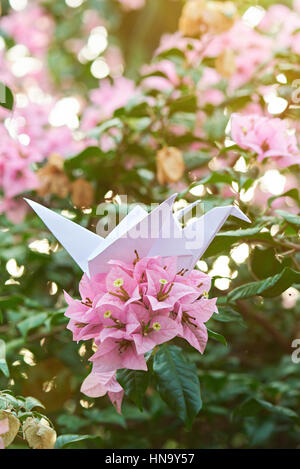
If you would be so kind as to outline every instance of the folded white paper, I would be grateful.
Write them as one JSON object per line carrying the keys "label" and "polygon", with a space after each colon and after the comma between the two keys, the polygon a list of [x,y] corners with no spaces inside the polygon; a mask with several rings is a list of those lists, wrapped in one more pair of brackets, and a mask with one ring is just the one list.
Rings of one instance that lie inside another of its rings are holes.
{"label": "folded white paper", "polygon": [[126,262],[131,262],[135,259],[135,250],[140,257],[160,256],[162,257],[177,256],[179,269],[183,268],[190,271],[208,247],[229,216],[232,215],[249,223],[251,222],[238,207],[232,205],[223,207],[214,208],[200,218],[192,219],[190,223],[183,229],[180,223],[181,218],[193,208],[198,202],[191,204],[173,215],[173,204],[177,194],[175,194],[149,213],[137,205],[105,239],[58,214],[33,201],[25,199],[54,235],[69,253],[84,272],[90,276],[108,271],[108,261],[116,259]]}

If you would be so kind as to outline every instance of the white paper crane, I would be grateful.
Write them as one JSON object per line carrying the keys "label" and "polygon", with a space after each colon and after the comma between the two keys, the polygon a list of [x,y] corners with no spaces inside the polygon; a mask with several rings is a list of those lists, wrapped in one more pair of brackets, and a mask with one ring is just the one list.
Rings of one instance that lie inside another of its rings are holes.
{"label": "white paper crane", "polygon": [[150,213],[138,206],[133,209],[105,239],[100,236],[33,201],[25,199],[57,239],[64,247],[83,271],[90,276],[108,271],[108,260],[117,259],[126,262],[133,262],[136,250],[140,258],[144,257],[159,256],[163,257],[178,256],[178,268],[190,271],[208,247],[229,216],[232,215],[249,223],[251,222],[238,207],[232,205],[212,209],[202,217],[194,219],[183,229],[179,220],[198,203],[198,201],[173,214],[173,204],[177,194],[174,194]]}

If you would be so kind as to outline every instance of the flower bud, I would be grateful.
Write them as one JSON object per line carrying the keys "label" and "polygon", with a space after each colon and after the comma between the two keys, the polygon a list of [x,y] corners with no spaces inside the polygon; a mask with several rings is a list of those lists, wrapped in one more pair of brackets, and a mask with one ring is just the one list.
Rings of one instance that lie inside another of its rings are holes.
{"label": "flower bud", "polygon": [[200,37],[206,33],[219,34],[226,31],[232,27],[237,17],[237,12],[234,3],[229,1],[222,2],[218,1],[190,0],[185,4],[179,22],[179,29],[185,36]]}
{"label": "flower bud", "polygon": [[8,447],[14,440],[19,430],[20,426],[20,421],[10,412],[2,410],[0,410],[0,420],[8,419],[9,425],[9,430],[6,434],[1,434],[1,437],[3,441],[5,447]]}
{"label": "flower bud", "polygon": [[184,173],[185,167],[184,160],[182,154],[180,150],[174,147],[163,147],[157,154],[156,160],[157,166],[157,179],[160,184],[173,183],[178,182],[182,177]]}
{"label": "flower bud", "polygon": [[217,72],[221,75],[226,78],[230,78],[236,71],[236,67],[235,56],[234,51],[231,49],[225,49],[217,58],[215,62],[215,67]]}
{"label": "flower bud", "polygon": [[208,1],[206,7],[204,14],[204,21],[207,26],[209,31],[213,34],[220,34],[228,30],[232,27],[235,22],[237,18],[237,12],[236,7],[234,3],[230,1],[221,2],[217,1]]}
{"label": "flower bud", "polygon": [[72,184],[71,190],[72,194],[72,201],[75,206],[81,208],[86,208],[92,206],[94,202],[94,191],[93,187],[91,183],[81,178],[80,178],[75,181]]}
{"label": "flower bud", "polygon": [[189,36],[199,36],[205,32],[206,26],[203,21],[203,13],[205,9],[206,1],[204,0],[189,0],[184,6],[179,22],[179,29],[184,35]]}
{"label": "flower bud", "polygon": [[56,154],[52,154],[49,158],[47,164],[38,170],[36,174],[40,182],[37,192],[42,197],[47,195],[54,194],[61,198],[64,198],[68,196],[70,188],[70,183],[68,178],[63,169],[63,159],[60,155]]}
{"label": "flower bud", "polygon": [[57,436],[55,430],[49,426],[48,422],[44,419],[40,420],[30,417],[28,417],[25,421],[23,425],[23,433],[26,440],[30,448],[37,449],[53,449],[56,441]]}

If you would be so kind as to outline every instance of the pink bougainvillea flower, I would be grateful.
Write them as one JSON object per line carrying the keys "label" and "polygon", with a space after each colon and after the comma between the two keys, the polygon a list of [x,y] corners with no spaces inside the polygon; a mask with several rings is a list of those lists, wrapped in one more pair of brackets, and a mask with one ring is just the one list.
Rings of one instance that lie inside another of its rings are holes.
{"label": "pink bougainvillea flower", "polygon": [[122,390],[122,388],[116,379],[115,375],[115,371],[104,373],[99,373],[92,371],[87,377],[82,384],[81,388],[81,392],[85,394],[90,397],[100,397],[104,396],[108,392],[118,392]]}
{"label": "pink bougainvillea flower", "polygon": [[145,78],[142,83],[142,87],[148,89],[157,89],[161,91],[166,91],[171,89],[179,85],[180,81],[174,63],[168,60],[163,60],[157,63],[145,66],[142,69],[142,74],[145,75],[152,74],[157,71],[161,73],[166,76],[155,76],[155,75]]}
{"label": "pink bougainvillea flower", "polygon": [[79,291],[83,302],[91,304],[99,295],[103,295],[106,291],[106,287],[105,283],[106,279],[106,274],[99,274],[91,278],[84,274],[80,282],[79,287]]}
{"label": "pink bougainvillea flower", "polygon": [[178,333],[178,327],[177,323],[166,315],[150,313],[144,306],[138,305],[131,305],[129,309],[127,326],[127,330],[131,335],[135,343],[138,354],[144,354],[155,348],[155,346],[169,341],[175,337]]}
{"label": "pink bougainvillea flower", "polygon": [[231,132],[233,140],[242,148],[256,153],[259,163],[266,158],[272,158],[279,166],[284,167],[300,163],[300,155],[295,134],[287,128],[286,121],[279,118],[271,118],[258,115],[245,115],[233,114],[231,120]]}
{"label": "pink bougainvillea flower", "polygon": [[32,5],[21,11],[12,12],[1,19],[0,24],[1,28],[9,35],[13,37],[16,43],[20,43],[25,45],[29,49],[31,53],[39,56],[45,54],[53,35],[54,25],[53,21],[40,6]]}
{"label": "pink bougainvillea flower", "polygon": [[192,286],[179,282],[174,279],[173,275],[169,275],[167,271],[163,270],[161,272],[151,271],[147,271],[147,289],[145,293],[144,298],[150,305],[153,311],[157,311],[166,308],[170,310],[174,307],[175,303],[179,301],[195,301],[199,295],[197,289]]}
{"label": "pink bougainvillea flower", "polygon": [[7,161],[5,171],[3,175],[3,187],[5,194],[8,198],[12,198],[17,195],[25,191],[29,191],[34,189],[38,187],[39,183],[37,176],[29,169],[28,164],[25,160],[17,159],[19,160],[13,160]]}
{"label": "pink bougainvillea flower", "polygon": [[108,394],[109,398],[116,409],[118,413],[121,413],[121,408],[124,392],[121,386],[117,381],[115,376],[115,372],[103,373],[92,372],[87,377],[82,384],[81,388],[81,392],[90,397],[95,398],[105,396],[103,395]]}
{"label": "pink bougainvillea flower", "polygon": [[118,413],[121,414],[121,408],[124,395],[124,390],[122,389],[121,391],[117,392],[115,392],[109,391],[108,394],[110,400],[113,405]]}
{"label": "pink bougainvillea flower", "polygon": [[136,370],[142,370],[147,371],[147,367],[145,359],[143,355],[138,355],[135,344],[131,336],[122,330],[118,330],[114,333],[114,337],[108,337],[102,342],[97,351],[90,359],[93,363],[93,369],[97,372],[108,372],[124,368]]}
{"label": "pink bougainvillea flower", "polygon": [[[110,271],[107,275],[106,280],[106,287],[109,294],[114,297],[118,300],[120,304],[124,303],[126,305],[139,300],[141,296],[139,290],[139,286],[135,280],[135,279],[126,272],[121,268],[117,266],[113,266]],[[100,306],[103,300],[98,301],[98,306]]]}
{"label": "pink bougainvillea flower", "polygon": [[99,88],[91,91],[91,101],[95,107],[96,105],[100,112],[100,119],[106,119],[112,117],[115,110],[127,104],[128,101],[134,96],[136,92],[134,82],[124,77],[120,77],[115,79],[113,84],[111,84],[110,80],[101,80]]}
{"label": "pink bougainvillea flower", "polygon": [[86,324],[90,321],[93,321],[93,319],[97,318],[96,310],[92,308],[92,303],[88,303],[89,299],[84,304],[82,301],[71,298],[65,291],[64,296],[67,303],[68,303],[68,307],[66,311],[65,315],[71,319],[75,320],[79,323]]}
{"label": "pink bougainvillea flower", "polygon": [[180,277],[180,281],[189,285],[193,285],[197,289],[198,295],[199,296],[205,293],[209,292],[209,291],[211,287],[211,279],[208,275],[204,273],[199,270],[192,270],[186,279],[184,276]]}
{"label": "pink bougainvillea flower", "polygon": [[119,260],[111,260],[108,264],[108,272],[90,278],[85,274],[80,283],[81,300],[72,299],[66,292],[65,297],[68,304],[66,315],[70,320],[67,328],[72,331],[74,340],[93,340],[96,351],[89,360],[93,362],[93,371],[85,380],[81,389],[87,396],[98,397],[107,393],[119,413],[124,392],[115,378],[118,369],[147,370],[145,355],[161,344],[171,341],[175,337],[182,337],[203,354],[207,340],[207,331],[204,324],[216,310],[216,299],[209,300],[206,295],[212,285],[209,276],[199,271],[187,272],[182,269],[178,271],[176,256],[163,258],[158,256],[140,259],[136,251],[136,257],[131,263],[125,263]]}
{"label": "pink bougainvillea flower", "polygon": [[17,224],[21,223],[23,220],[28,210],[28,206],[27,205],[23,200],[9,199],[4,199],[0,201],[0,213],[6,212],[5,213],[7,217],[12,223]]}
{"label": "pink bougainvillea flower", "polygon": [[208,337],[207,330],[204,323],[208,321],[214,312],[217,312],[216,299],[210,299],[202,298],[195,304],[181,304],[178,309],[177,318],[179,325],[179,331],[178,336],[185,339],[202,354],[204,352],[207,342]]}
{"label": "pink bougainvillea flower", "polygon": [[161,269],[161,260],[157,257],[153,257],[155,258],[143,258],[137,261],[134,267],[133,276],[133,277],[137,282],[141,284],[145,283],[146,279],[146,271],[149,270],[157,270]]}

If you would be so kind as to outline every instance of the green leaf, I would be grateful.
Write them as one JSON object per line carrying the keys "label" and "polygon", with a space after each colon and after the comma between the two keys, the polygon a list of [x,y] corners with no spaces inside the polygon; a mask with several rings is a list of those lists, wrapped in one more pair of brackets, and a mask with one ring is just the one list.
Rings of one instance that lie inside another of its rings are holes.
{"label": "green leaf", "polygon": [[222,172],[212,172],[207,176],[199,181],[197,184],[216,184],[220,183],[227,184],[231,184],[233,180],[237,180],[233,177],[233,175],[228,172],[220,173]]}
{"label": "green leaf", "polygon": [[226,322],[224,323],[231,322],[235,322],[244,327],[246,327],[246,324],[243,318],[240,313],[236,311],[232,308],[230,306],[227,306],[223,307],[218,307],[219,314],[215,313],[212,317],[212,319],[213,319],[220,322]]}
{"label": "green leaf", "polygon": [[144,396],[148,385],[149,379],[149,372],[132,370],[123,369],[117,371],[117,380],[123,388],[126,395],[142,410],[143,406],[142,405]]}
{"label": "green leaf", "polygon": [[[103,133],[112,128],[122,128],[123,124],[121,120],[117,118],[113,118],[103,122],[103,123],[89,131],[88,133],[88,137],[97,138],[99,138]],[[89,147],[92,148],[96,148],[94,147]]]}
{"label": "green leaf", "polygon": [[74,443],[77,443],[85,440],[89,440],[93,439],[98,438],[97,436],[85,435],[73,435],[69,434],[71,435],[62,435],[57,438],[55,445],[55,449],[61,449],[69,447],[71,445],[73,446]]}
{"label": "green leaf", "polygon": [[24,407],[28,410],[32,410],[33,408],[38,407],[45,408],[43,404],[37,399],[29,396],[25,398],[25,403]]}
{"label": "green leaf", "polygon": [[0,372],[1,370],[3,374],[7,377],[11,376],[10,375],[6,360],[5,358],[0,358]]}
{"label": "green leaf", "polygon": [[153,368],[155,375],[158,391],[162,398],[175,414],[183,420],[188,428],[190,428],[194,419],[199,412],[202,406],[199,381],[195,364],[188,362],[183,353],[182,349],[176,346],[162,346],[154,356],[154,361]]}
{"label": "green leaf", "polygon": [[275,213],[279,215],[283,218],[289,223],[293,225],[300,226],[300,216],[281,210],[276,210]]}
{"label": "green leaf", "polygon": [[222,232],[216,235],[212,242],[209,246],[205,253],[204,257],[208,258],[229,250],[233,245],[239,242],[255,241],[259,242],[260,241],[268,242],[272,244],[276,245],[276,241],[272,237],[269,232],[261,232],[262,227],[253,227],[255,228],[244,229],[240,229],[233,231]]}
{"label": "green leaf", "polygon": [[274,249],[270,247],[266,249],[257,246],[252,250],[250,258],[251,269],[255,276],[259,279],[264,279],[273,275],[281,272],[281,271],[285,266],[278,261],[276,257]]}
{"label": "green leaf", "polygon": [[244,402],[234,409],[233,413],[233,417],[241,417],[252,416],[256,414],[261,410],[266,410],[272,413],[285,418],[292,419],[298,419],[298,414],[289,408],[271,404],[270,402],[261,399],[255,398],[247,398]]}
{"label": "green leaf", "polygon": [[148,128],[151,123],[151,118],[149,117],[131,117],[127,119],[126,122],[130,129],[134,131],[135,132],[141,132]]}
{"label": "green leaf", "polygon": [[92,147],[88,147],[84,150],[75,156],[65,160],[64,165],[65,169],[68,170],[72,170],[82,166],[83,163],[88,159],[90,163],[101,158],[103,158],[103,152],[99,149],[101,148],[97,147],[91,146]]}
{"label": "green leaf", "polygon": [[58,416],[57,421],[58,425],[65,428],[67,432],[68,431],[77,431],[84,427],[89,425],[89,421],[88,420],[81,417],[79,417],[76,415],[62,414]]}
{"label": "green leaf", "polygon": [[221,343],[225,346],[227,346],[227,342],[224,336],[218,333],[207,328],[208,336],[208,337],[213,339]]}
{"label": "green leaf", "polygon": [[278,296],[286,290],[295,283],[300,283],[300,273],[293,270],[286,266],[280,273],[261,281],[253,282],[238,287],[230,292],[227,297],[229,301],[235,301],[239,299],[243,299],[248,298],[259,295],[265,297],[273,297]]}
{"label": "green leaf", "polygon": [[188,170],[190,170],[203,166],[208,163],[211,159],[211,157],[207,152],[199,151],[188,151],[184,153],[184,159],[185,165]]}
{"label": "green leaf", "polygon": [[95,409],[89,409],[88,411],[84,411],[84,415],[90,420],[91,420],[96,423],[116,424],[126,428],[126,421],[123,415],[118,414],[114,407],[110,406],[109,408],[101,410]]}
{"label": "green leaf", "polygon": [[182,60],[185,60],[185,56],[183,52],[179,49],[175,48],[171,48],[162,52],[156,57],[158,59],[156,60],[166,59],[171,60],[175,58],[178,58]]}
{"label": "green leaf", "polygon": [[171,115],[177,112],[184,112],[191,113],[196,112],[197,108],[197,100],[195,95],[186,95],[172,101],[169,107],[170,111],[170,115]]}
{"label": "green leaf", "polygon": [[44,324],[45,321],[47,317],[47,313],[41,313],[39,314],[33,315],[20,322],[17,326],[21,333],[23,337],[25,337],[29,331]]}
{"label": "green leaf", "polygon": [[6,85],[1,82],[0,83],[0,106],[6,109],[11,110],[13,109],[14,103],[14,99],[13,95],[11,91]]}
{"label": "green leaf", "polygon": [[225,113],[221,110],[216,110],[212,116],[208,118],[204,124],[204,129],[206,133],[208,138],[212,141],[218,140],[222,140],[223,139],[225,135],[225,131],[229,118],[229,117],[223,114]]}
{"label": "green leaf", "polygon": [[24,299],[22,296],[16,295],[12,295],[14,296],[8,296],[0,297],[0,308],[14,308],[18,305],[22,303],[23,303]]}

